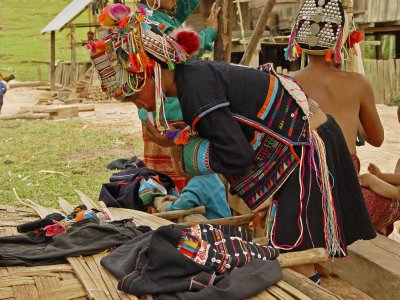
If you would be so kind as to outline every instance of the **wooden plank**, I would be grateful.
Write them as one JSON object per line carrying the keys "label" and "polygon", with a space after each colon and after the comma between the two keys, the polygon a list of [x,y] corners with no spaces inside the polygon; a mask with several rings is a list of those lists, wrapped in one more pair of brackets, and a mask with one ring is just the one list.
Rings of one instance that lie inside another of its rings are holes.
{"label": "wooden plank", "polygon": [[58,202],[60,207],[65,213],[65,214],[69,214],[69,213],[73,212],[74,208],[71,204],[64,199],[59,197],[59,198]]}
{"label": "wooden plank", "polygon": [[86,299],[87,294],[81,283],[76,279],[70,279],[72,280],[68,280],[64,281],[61,287],[56,289],[48,289],[45,294],[39,294],[38,300],[47,300],[51,299],[64,300],[75,299],[79,297],[86,297],[83,299]]}
{"label": "wooden plank", "polygon": [[8,287],[12,286],[21,285],[27,285],[34,284],[34,281],[32,277],[14,276],[9,276],[6,278],[1,278],[0,283],[0,288]]}
{"label": "wooden plank", "polygon": [[286,268],[282,270],[283,274],[283,281],[285,282],[299,291],[312,299],[326,300],[339,299],[343,299],[322,287],[316,284],[306,277],[292,270]]}
{"label": "wooden plank", "polygon": [[389,66],[391,60],[383,60],[383,69],[384,74],[383,78],[384,82],[384,104],[388,104],[390,100],[391,94],[392,96],[391,83]]}
{"label": "wooden plank", "polygon": [[400,59],[396,59],[395,61],[396,67],[395,69],[396,73],[395,80],[396,78],[396,90],[397,94],[400,94]]}
{"label": "wooden plank", "polygon": [[118,219],[122,219],[133,218],[134,220],[136,225],[147,225],[151,227],[153,229],[155,229],[161,226],[172,224],[174,224],[173,222],[154,216],[147,214],[147,213],[135,210],[121,208],[117,208],[109,207],[110,212],[111,212],[115,219],[120,220]]}
{"label": "wooden plank", "polygon": [[374,240],[364,241],[358,241],[348,247],[349,259],[337,259],[333,262],[324,264],[324,266],[363,292],[375,299],[397,299],[400,288],[400,244],[383,236],[379,235]]}
{"label": "wooden plank", "polygon": [[79,117],[79,112],[77,107],[76,106],[72,106],[68,107],[60,108],[52,110],[54,111],[49,113],[51,119],[55,120],[56,119],[62,119],[75,118]]}
{"label": "wooden plank", "polygon": [[243,215],[225,218],[219,219],[206,220],[197,222],[188,222],[182,223],[179,225],[188,226],[192,226],[198,224],[203,224],[224,225],[248,225],[250,221],[252,221],[255,215],[252,213],[244,215]]}
{"label": "wooden plank", "polygon": [[8,287],[4,288],[0,288],[0,299],[14,298],[14,292],[12,287]]}
{"label": "wooden plank", "polygon": [[269,293],[268,290],[265,290],[261,292],[255,296],[254,296],[250,298],[247,299],[249,300],[275,300],[276,298]]}
{"label": "wooden plank", "polygon": [[173,211],[163,212],[153,214],[151,215],[159,217],[169,220],[177,219],[177,218],[192,214],[202,214],[202,215],[206,213],[205,207],[204,206],[200,206],[198,207],[197,207],[185,210],[177,210]]}
{"label": "wooden plank", "polygon": [[385,100],[384,87],[384,64],[383,60],[377,60],[377,77],[376,94],[377,103],[382,104],[383,104]]}
{"label": "wooden plank", "polygon": [[290,295],[276,286],[276,285],[273,286],[269,287],[267,290],[270,294],[279,299],[292,300],[296,299]]}
{"label": "wooden plank", "polygon": [[46,105],[26,106],[21,106],[20,108],[20,112],[29,112],[38,113],[45,112],[43,113],[57,112],[57,110],[61,108],[76,107],[78,108],[78,112],[94,111],[95,109],[95,105],[93,104],[77,104],[73,105]]}
{"label": "wooden plank", "polygon": [[110,220],[115,220],[115,219],[110,211],[106,205],[103,201],[99,201],[99,206],[100,206],[102,211],[107,214]]}
{"label": "wooden plank", "polygon": [[111,299],[112,299],[110,291],[108,289],[106,284],[103,279],[95,261],[93,257],[92,256],[88,256],[83,258],[89,268],[90,272],[91,275],[95,283],[99,290],[103,291],[106,296]]}
{"label": "wooden plank", "polygon": [[73,271],[70,265],[66,264],[56,264],[58,265],[41,266],[25,267],[21,266],[13,267],[7,267],[8,271],[9,274],[15,276],[20,276],[24,277],[25,276],[42,275],[46,274],[48,276],[61,276],[57,273],[64,272],[69,272],[69,273],[73,272]]}
{"label": "wooden plank", "polygon": [[14,295],[16,300],[39,299],[38,298],[38,292],[34,284],[30,285],[19,285],[13,286]]}
{"label": "wooden plank", "polygon": [[238,195],[231,195],[229,192],[227,198],[228,199],[228,203],[231,209],[240,214],[247,214],[251,212],[251,211],[244,202]]}
{"label": "wooden plank", "polygon": [[89,197],[81,191],[79,190],[74,190],[79,196],[84,205],[86,205],[86,206],[88,209],[95,208],[99,210],[100,210],[99,206]]}
{"label": "wooden plank", "polygon": [[66,259],[70,263],[76,274],[85,288],[88,294],[92,299],[107,300],[108,298],[104,291],[98,288],[95,281],[95,276],[91,273],[90,269],[86,264],[82,257],[70,257]]}
{"label": "wooden plank", "polygon": [[394,97],[395,96],[397,92],[396,87],[396,62],[394,59],[390,59],[389,61],[388,59],[388,80],[390,83],[390,97],[388,100],[388,104],[390,104],[390,98]]}
{"label": "wooden plank", "polygon": [[297,299],[307,300],[311,300],[311,298],[296,289],[287,283],[282,280],[276,283],[276,285],[283,290]]}
{"label": "wooden plank", "polygon": [[42,276],[33,276],[34,282],[35,280],[35,285],[37,289],[39,294],[44,294],[50,289],[57,289],[61,287],[62,286],[58,278]]}
{"label": "wooden plank", "polygon": [[97,255],[93,255],[93,259],[94,259],[97,265],[101,275],[109,290],[114,300],[115,299],[127,300],[129,299],[134,300],[138,300],[137,296],[131,295],[130,295],[121,291],[117,290],[117,287],[118,283],[116,278],[104,268],[101,266],[100,261],[107,254],[95,254]]}
{"label": "wooden plank", "polygon": [[302,251],[294,252],[289,252],[281,254],[277,258],[280,263],[282,268],[287,267],[298,265],[307,264],[323,263],[328,261],[328,256],[324,248],[315,248],[314,249],[310,249]]}

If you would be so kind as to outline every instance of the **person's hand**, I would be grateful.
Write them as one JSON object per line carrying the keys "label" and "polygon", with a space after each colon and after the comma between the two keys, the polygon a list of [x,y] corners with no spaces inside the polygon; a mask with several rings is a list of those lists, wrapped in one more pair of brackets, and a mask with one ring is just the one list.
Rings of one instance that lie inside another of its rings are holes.
{"label": "person's hand", "polygon": [[170,148],[170,152],[173,168],[175,173],[180,176],[190,179],[192,177],[191,176],[183,171],[182,163],[181,158],[181,150],[182,152],[181,146],[175,146],[177,147]]}
{"label": "person's hand", "polygon": [[167,195],[165,196],[159,196],[154,198],[153,200],[153,204],[157,211],[162,212],[166,211],[166,209],[170,203],[170,202],[174,201],[178,199],[178,197],[171,195]]}
{"label": "person's hand", "polygon": [[210,10],[210,14],[207,20],[207,27],[209,27],[214,28],[217,32],[218,30],[218,16],[221,10],[221,7],[217,7],[217,6],[216,2],[214,2]]}
{"label": "person's hand", "polygon": [[174,147],[175,145],[174,140],[172,139],[168,139],[165,134],[161,135],[161,134],[147,118],[145,126],[146,134],[153,142],[163,147]]}
{"label": "person's hand", "polygon": [[368,172],[378,177],[379,179],[382,174],[380,169],[375,164],[371,163],[368,166]]}

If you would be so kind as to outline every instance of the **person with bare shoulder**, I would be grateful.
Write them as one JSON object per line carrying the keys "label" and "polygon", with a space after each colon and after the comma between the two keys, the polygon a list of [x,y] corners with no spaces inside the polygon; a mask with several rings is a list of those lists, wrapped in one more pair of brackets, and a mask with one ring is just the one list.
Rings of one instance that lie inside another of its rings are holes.
{"label": "person with bare shoulder", "polygon": [[303,88],[306,94],[317,102],[323,111],[331,115],[335,118],[343,132],[349,150],[352,155],[356,155],[356,142],[357,134],[359,131],[365,141],[373,146],[378,147],[383,143],[384,137],[384,131],[376,108],[374,95],[370,84],[364,76],[358,73],[343,71],[335,67],[335,62],[326,60],[325,56],[309,50],[305,50],[308,54],[308,63],[307,67],[291,74],[292,77],[298,81]]}
{"label": "person with bare shoulder", "polygon": [[[352,20],[351,4],[341,0],[305,0],[295,21],[289,40],[288,46],[285,50],[285,57],[292,62],[301,56],[308,57],[308,64],[306,68],[290,74],[299,84],[309,98],[313,99],[326,114],[337,122],[346,142],[346,151],[351,157],[349,163],[344,157],[340,158],[339,167],[343,167],[347,163],[352,164],[352,160],[356,160],[356,141],[358,133],[370,144],[378,147],[382,144],[384,137],[383,128],[376,109],[374,96],[370,84],[362,75],[355,73],[342,71],[338,66],[342,64],[344,54],[350,31]],[[342,185],[347,189],[354,189],[362,199],[361,191],[355,168],[350,168],[349,178],[334,177],[335,185]],[[347,197],[346,204],[351,205],[354,199]],[[338,152],[338,146],[332,145],[331,151]],[[294,270],[302,273],[306,265]],[[353,213],[348,222],[353,222]],[[349,206],[344,209],[352,210]],[[319,277],[316,272],[315,277]]]}

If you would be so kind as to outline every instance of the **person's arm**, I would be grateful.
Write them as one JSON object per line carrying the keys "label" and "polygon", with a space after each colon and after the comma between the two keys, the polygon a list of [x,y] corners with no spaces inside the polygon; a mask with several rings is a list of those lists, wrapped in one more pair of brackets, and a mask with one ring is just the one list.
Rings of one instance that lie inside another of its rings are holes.
{"label": "person's arm", "polygon": [[182,193],[178,199],[172,202],[170,202],[166,208],[166,211],[181,210],[186,210],[194,207],[198,207],[204,205],[204,203],[202,203],[201,198],[195,193],[185,188],[182,192]]}
{"label": "person's arm", "polygon": [[186,21],[186,20],[197,8],[201,2],[203,0],[177,0],[177,5],[176,3],[177,8],[175,16],[176,19],[182,23]]}
{"label": "person's arm", "polygon": [[190,138],[189,143],[182,147],[181,161],[181,165],[184,172],[192,176],[214,173],[229,175],[244,171],[251,166],[254,156],[254,151],[244,135],[237,121],[233,119],[231,112],[225,107],[213,111],[204,116],[198,123],[197,128],[200,136],[205,138],[195,137]]}
{"label": "person's arm", "polygon": [[213,44],[217,36],[217,31],[213,28],[209,27],[199,32],[200,44],[200,49],[198,53],[194,56],[194,59],[197,59],[203,56],[206,51],[212,51],[213,49]]}
{"label": "person's arm", "polygon": [[363,130],[363,136],[364,140],[373,146],[378,147],[383,143],[384,137],[384,132],[383,127],[378,114],[375,103],[375,99],[373,91],[370,84],[367,79],[358,73],[356,79],[359,83],[360,107],[359,116],[360,120]]}
{"label": "person's arm", "polygon": [[399,186],[400,186],[400,173],[382,173],[379,167],[372,163],[370,163],[368,167],[369,174],[370,173],[374,175],[380,179],[392,185]]}
{"label": "person's arm", "polygon": [[221,8],[217,6],[218,5],[214,2],[211,8],[209,18],[208,16],[207,23],[207,28],[206,28],[199,32],[200,42],[200,48],[199,52],[195,55],[195,59],[200,58],[207,50],[212,52],[213,48],[213,43],[217,37],[218,27],[218,16],[220,12]]}

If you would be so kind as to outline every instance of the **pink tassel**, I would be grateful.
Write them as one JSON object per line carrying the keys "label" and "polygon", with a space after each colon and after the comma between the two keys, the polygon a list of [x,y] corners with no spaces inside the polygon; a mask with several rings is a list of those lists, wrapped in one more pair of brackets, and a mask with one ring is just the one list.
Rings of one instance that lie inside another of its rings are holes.
{"label": "pink tassel", "polygon": [[342,26],[339,32],[334,52],[335,56],[334,55],[335,62],[339,64],[342,63],[341,51],[342,45],[342,41],[344,28]]}

